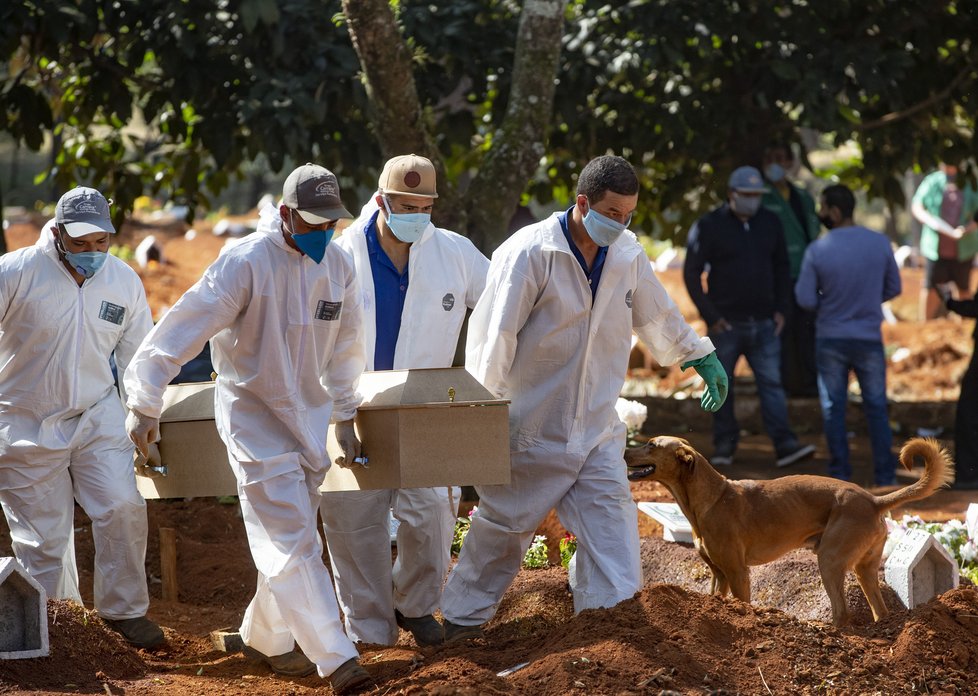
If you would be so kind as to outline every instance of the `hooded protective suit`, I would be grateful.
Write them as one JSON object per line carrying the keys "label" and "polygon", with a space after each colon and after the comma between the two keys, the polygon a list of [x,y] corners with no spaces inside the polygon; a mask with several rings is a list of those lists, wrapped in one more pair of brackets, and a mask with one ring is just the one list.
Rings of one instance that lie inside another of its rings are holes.
{"label": "hooded protective suit", "polygon": [[121,375],[153,322],[140,278],[127,264],[109,255],[101,269],[80,286],[62,264],[55,247],[51,221],[43,228],[37,244],[0,257],[0,501],[9,524],[14,554],[51,597],[80,601],[73,535],[74,498],[91,518],[95,550],[94,602],[101,616],[112,619],[144,617],[149,604],[144,565],[147,533],[146,504],[135,487],[133,448],[124,428],[125,414],[109,361],[113,353]]}
{"label": "hooded protective suit", "polygon": [[624,382],[633,329],[663,366],[704,356],[715,350],[708,338],[700,338],[688,325],[652,271],[650,263],[634,236],[627,232],[610,246],[593,302],[589,284],[562,231],[557,213],[549,218],[517,232],[493,253],[485,291],[469,321],[466,366],[494,395],[509,399],[512,466],[511,485],[479,487],[480,503],[456,565],[443,591],[442,612],[447,620],[460,625],[479,625],[491,618],[515,574],[539,524],[550,509],[555,507],[562,524],[579,539],[569,575],[576,610],[611,606],[633,595],[642,586],[636,511],[622,462],[626,430],[613,408]]}
{"label": "hooded protective suit", "polygon": [[[391,490],[372,490],[324,493],[320,508],[338,596],[351,640],[384,645],[396,644],[398,634],[394,610],[410,618],[431,615],[438,606],[442,587],[451,560],[450,551],[459,501],[459,490],[446,487]],[[467,238],[429,224],[419,240],[411,245],[408,267],[409,282],[394,356],[394,369],[451,367],[466,308],[474,307],[484,287],[488,260]],[[352,254],[364,301],[364,320],[368,369],[373,369],[377,311],[365,229],[378,213],[372,198],[354,224],[335,242]],[[400,523],[397,532],[398,555],[392,569],[388,517],[389,508]]]}
{"label": "hooded protective suit", "polygon": [[330,419],[351,420],[360,401],[354,388],[364,366],[361,301],[350,257],[335,245],[329,245],[320,265],[285,244],[277,209],[269,205],[261,211],[259,229],[240,244],[224,251],[199,280],[167,313],[142,344],[125,376],[129,407],[154,418],[160,414],[164,389],[183,363],[197,355],[211,336],[211,354],[216,371],[215,420],[237,481],[241,508],[252,554],[259,573],[257,592],[246,612],[240,631],[246,644],[269,656],[293,651],[296,640],[324,677],[358,653],[342,629],[328,572],[323,564],[316,520],[320,486],[327,468],[326,433]]}

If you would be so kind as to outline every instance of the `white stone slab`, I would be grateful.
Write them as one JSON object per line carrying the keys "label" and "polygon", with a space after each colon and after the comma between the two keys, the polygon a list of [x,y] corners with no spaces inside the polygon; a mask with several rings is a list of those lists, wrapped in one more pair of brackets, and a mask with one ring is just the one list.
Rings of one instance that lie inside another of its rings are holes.
{"label": "white stone slab", "polygon": [[663,526],[663,538],[668,541],[693,544],[692,526],[682,512],[678,504],[672,503],[650,502],[639,502],[637,505],[639,510],[656,520]]}
{"label": "white stone slab", "polygon": [[910,529],[898,540],[885,564],[885,578],[887,583],[896,593],[907,608],[913,608],[928,601],[938,595],[958,587],[959,581],[959,570],[956,562],[946,549],[929,533],[919,529]]}
{"label": "white stone slab", "polygon": [[47,599],[45,590],[14,557],[2,557],[0,561],[0,659],[22,659],[43,657],[49,655],[49,642],[47,616]]}
{"label": "white stone slab", "polygon": [[969,536],[973,540],[978,540],[978,503],[970,503],[966,512],[966,524]]}

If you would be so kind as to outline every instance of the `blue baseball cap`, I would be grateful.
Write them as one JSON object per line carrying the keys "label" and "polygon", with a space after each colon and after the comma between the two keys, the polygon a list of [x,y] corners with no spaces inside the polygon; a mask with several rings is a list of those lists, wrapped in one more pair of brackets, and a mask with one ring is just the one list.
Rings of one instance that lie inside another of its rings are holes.
{"label": "blue baseball cap", "polygon": [[767,190],[760,173],[756,168],[749,166],[743,166],[734,170],[730,176],[728,182],[728,188],[737,191],[748,193],[762,193]]}

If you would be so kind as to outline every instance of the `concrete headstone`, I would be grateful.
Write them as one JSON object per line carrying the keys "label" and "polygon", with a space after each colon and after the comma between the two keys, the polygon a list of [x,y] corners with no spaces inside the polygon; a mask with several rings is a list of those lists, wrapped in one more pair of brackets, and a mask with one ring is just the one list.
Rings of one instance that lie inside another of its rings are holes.
{"label": "concrete headstone", "polygon": [[656,520],[663,526],[663,538],[669,541],[693,544],[693,537],[691,525],[682,512],[678,504],[672,503],[650,502],[641,502],[637,504],[639,510]]}
{"label": "concrete headstone", "polygon": [[896,592],[906,608],[911,609],[928,601],[938,595],[958,587],[959,581],[959,570],[956,562],[942,545],[929,533],[919,529],[909,529],[895,545],[885,564],[885,577],[887,584]]}
{"label": "concrete headstone", "polygon": [[49,655],[49,643],[47,617],[47,599],[45,590],[14,557],[2,557],[0,561],[0,659],[19,659],[43,657]]}

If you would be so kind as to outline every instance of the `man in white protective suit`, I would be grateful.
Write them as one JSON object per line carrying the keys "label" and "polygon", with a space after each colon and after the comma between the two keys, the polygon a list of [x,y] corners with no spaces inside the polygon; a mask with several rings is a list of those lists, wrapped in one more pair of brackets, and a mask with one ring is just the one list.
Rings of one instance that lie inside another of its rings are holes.
{"label": "man in white protective suit", "polygon": [[145,503],[135,487],[133,448],[124,430],[125,414],[109,359],[114,355],[120,376],[153,323],[140,278],[127,264],[107,253],[113,232],[108,201],[95,188],[77,187],[63,195],[57,204],[55,218],[45,225],[36,245],[7,254],[0,259],[0,501],[10,529],[14,554],[52,599],[63,598],[81,603],[74,547],[74,500],[90,516],[95,547],[94,605],[103,620],[136,647],[153,648],[165,641],[161,628],[145,616],[149,603],[145,571],[147,524]]}
{"label": "man in white protective suit", "polygon": [[236,479],[242,515],[258,576],[258,588],[240,627],[247,654],[263,659],[278,675],[303,676],[316,671],[339,693],[364,685],[371,678],[359,664],[357,650],[344,633],[328,571],[323,562],[316,517],[320,496],[319,489],[329,464],[326,451],[326,431],[332,418],[343,454],[334,463],[350,466],[361,451],[352,423],[360,398],[355,389],[364,365],[361,298],[350,257],[330,241],[338,218],[351,217],[343,206],[336,177],[321,166],[307,164],[294,170],[284,184],[282,205],[263,208],[257,231],[223,253],[155,326],[137,352],[124,378],[131,414],[127,426],[131,437],[141,451],[158,438],[163,390],[184,363],[199,354],[208,338],[216,372],[215,419]]}
{"label": "man in white protective suit", "polygon": [[[364,301],[367,370],[451,367],[467,307],[474,307],[485,285],[488,260],[467,238],[432,225],[430,219],[436,193],[436,170],[428,159],[412,154],[391,158],[382,170],[378,191],[336,243],[352,254]],[[458,487],[325,492],[320,507],[339,602],[351,640],[391,646],[397,641],[399,626],[411,632],[419,646],[443,643],[443,626],[432,616],[439,604],[441,591],[451,560],[451,547],[460,494]],[[390,545],[389,509],[399,523],[396,534],[397,556],[392,568]]]}
{"label": "man in white protective suit", "polygon": [[476,487],[481,499],[457,563],[448,580],[441,600],[446,642],[478,638],[514,578],[537,527],[549,510],[555,508],[564,527],[577,536],[578,546],[568,571],[575,610],[612,606],[634,595],[642,586],[636,506],[631,495],[623,459],[626,431],[614,408],[625,379],[633,329],[663,366],[683,361],[683,367],[693,366],[705,380],[702,407],[715,411],[727,396],[727,380],[709,339],[699,337],[688,325],[652,271],[651,264],[633,234],[625,232],[638,200],[639,181],[630,164],[620,157],[601,156],[588,163],[580,173],[574,206],[516,232],[493,253],[484,293],[470,319],[465,367],[497,396],[510,399],[511,484]]}

